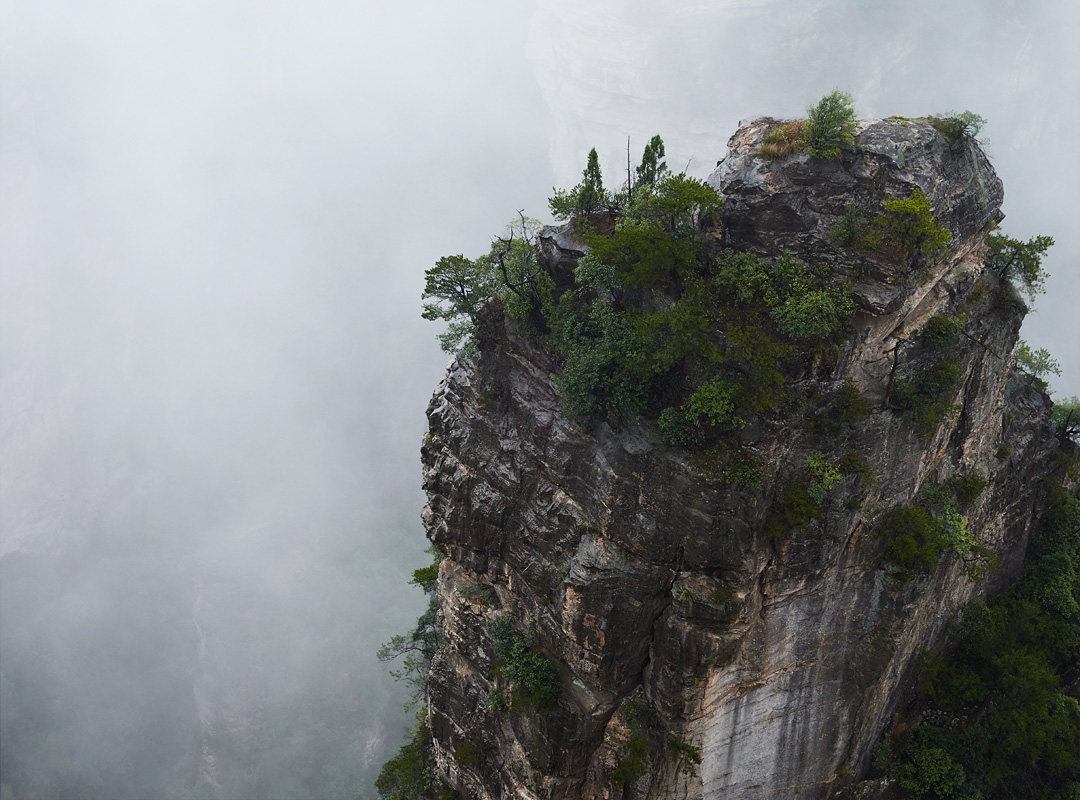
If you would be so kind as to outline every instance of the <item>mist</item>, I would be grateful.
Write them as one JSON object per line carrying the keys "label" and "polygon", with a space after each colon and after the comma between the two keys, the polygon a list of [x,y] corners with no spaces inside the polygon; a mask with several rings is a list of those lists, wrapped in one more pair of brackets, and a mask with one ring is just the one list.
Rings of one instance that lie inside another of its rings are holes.
{"label": "mist", "polygon": [[1078,128],[1080,10],[1052,2],[914,3],[869,9],[851,0],[635,3],[556,0],[522,3],[181,2],[0,0],[0,792],[7,797],[370,797],[372,777],[401,739],[408,692],[373,657],[379,643],[409,627],[423,604],[408,575],[426,562],[418,452],[426,404],[448,361],[418,310],[425,270],[444,254],[481,254],[519,209],[545,220],[551,187],[576,183],[590,146],[597,146],[609,186],[620,183],[629,135],[635,160],[648,136],[663,134],[672,168],[707,176],[741,118],[796,116],[835,85],[851,90],[861,117],[971,109],[987,117],[987,147],[1007,189],[1003,229],[1012,236],[1054,235],[1047,288],[1021,334],[1062,362],[1052,386],[1059,395],[1080,394],[1080,159],[1069,135]]}

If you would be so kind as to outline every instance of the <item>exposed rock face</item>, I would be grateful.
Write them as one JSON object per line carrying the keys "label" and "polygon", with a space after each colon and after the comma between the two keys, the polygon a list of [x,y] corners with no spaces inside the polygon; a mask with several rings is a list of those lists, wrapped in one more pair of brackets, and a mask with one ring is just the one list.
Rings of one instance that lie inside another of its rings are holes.
{"label": "exposed rock face", "polygon": [[[828,260],[853,280],[859,306],[853,331],[832,365],[816,360],[791,377],[826,391],[851,378],[876,407],[835,440],[830,457],[856,451],[871,463],[879,483],[871,489],[847,478],[831,493],[823,519],[782,537],[765,532],[778,500],[817,449],[801,417],[750,422],[742,441],[767,466],[761,489],[725,485],[693,469],[683,453],[662,445],[651,423],[635,419],[616,432],[605,425],[586,431],[562,413],[551,357],[501,322],[474,360],[459,354],[433,397],[423,454],[429,536],[445,553],[437,591],[447,644],[431,664],[428,717],[441,772],[467,798],[823,798],[835,795],[866,770],[872,746],[913,681],[918,650],[941,643],[947,623],[965,601],[1008,583],[1020,566],[1036,510],[1034,486],[1054,448],[1046,399],[1009,371],[1021,313],[994,298],[1003,290],[980,261],[987,223],[1000,219],[1001,183],[974,141],[950,146],[925,122],[864,124],[842,163],[828,164],[801,156],[769,163],[753,155],[767,124],[761,120],[739,129],[711,181],[726,199],[721,232],[728,242],[772,255],[788,248],[807,261]],[[929,577],[904,582],[885,563],[874,523],[894,504],[911,502],[924,483],[975,470],[989,483],[967,513],[978,543],[998,553],[1001,568],[982,579],[971,579],[956,555],[944,554]],[[901,260],[858,258],[830,243],[827,233],[852,202],[874,209],[888,195],[905,197],[918,186],[953,234],[948,256],[919,277]],[[962,311],[965,315],[953,409],[932,431],[917,432],[887,405],[889,383],[927,368],[915,341],[929,317]],[[561,693],[552,709],[489,711],[493,661],[486,623],[507,611],[534,633],[536,647],[560,664]],[[647,704],[665,735],[699,748],[703,763],[691,770],[686,758],[652,757],[640,777],[617,784],[612,774],[631,735],[624,704],[632,696]],[[564,273],[582,249],[561,232],[543,242],[549,269]]]}

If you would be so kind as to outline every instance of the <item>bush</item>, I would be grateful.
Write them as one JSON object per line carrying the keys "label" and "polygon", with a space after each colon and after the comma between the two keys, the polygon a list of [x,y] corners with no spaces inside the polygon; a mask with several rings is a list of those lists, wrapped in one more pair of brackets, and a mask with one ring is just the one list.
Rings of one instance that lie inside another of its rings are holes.
{"label": "bush", "polygon": [[488,632],[492,647],[496,678],[507,682],[512,693],[514,710],[519,710],[537,705],[549,705],[554,702],[559,690],[559,678],[557,670],[551,661],[533,648],[529,640],[515,629],[512,617],[505,615],[492,621],[488,626]]}
{"label": "bush", "polygon": [[971,601],[953,631],[954,642],[947,659],[927,653],[919,660],[926,693],[934,713],[921,715],[925,721],[917,728],[878,746],[874,767],[898,780],[907,797],[1028,797],[1046,800],[1072,797],[1080,786],[1080,705],[1068,687],[1080,665],[1080,498],[1052,481],[1046,485],[1051,504],[1040,520],[1027,573],[1008,593],[991,602]]}
{"label": "bush", "polygon": [[985,118],[970,111],[948,112],[929,117],[929,122],[950,144],[955,143],[966,137],[976,138],[986,123]]}
{"label": "bush", "polygon": [[960,363],[955,357],[949,357],[937,362],[907,381],[898,383],[892,394],[893,403],[910,422],[924,435],[930,435],[943,420],[952,407],[951,402],[951,393],[955,391],[961,376]]}
{"label": "bush", "polygon": [[860,253],[876,253],[887,256],[933,258],[944,248],[950,238],[949,229],[933,217],[928,199],[921,189],[915,188],[908,197],[887,198],[881,202],[882,214],[871,214],[856,205],[849,205],[840,219],[829,228],[828,237],[834,245],[849,248]]}
{"label": "bush", "polygon": [[939,554],[949,545],[936,519],[921,505],[896,505],[886,513],[877,526],[877,534],[889,544],[884,560],[900,568],[903,577],[930,573],[936,565]]}
{"label": "bush", "polygon": [[868,235],[871,245],[876,248],[897,247],[909,256],[933,257],[945,247],[951,236],[949,229],[934,218],[930,208],[929,200],[921,189],[916,188],[905,198],[888,198],[882,201],[883,213],[872,220]]}
{"label": "bush", "polygon": [[814,342],[824,341],[840,329],[844,321],[854,313],[854,306],[851,298],[840,292],[821,289],[816,289],[789,297],[783,304],[773,308],[772,315],[781,333],[792,340]]}
{"label": "bush", "polygon": [[735,412],[738,387],[731,383],[720,379],[712,379],[701,384],[679,410],[668,408],[663,411],[659,419],[659,426],[662,438],[669,444],[687,446],[700,446],[705,442],[709,433],[731,431],[742,427],[745,423]]}
{"label": "bush", "polygon": [[1044,348],[1034,350],[1023,340],[1019,340],[1013,354],[1014,365],[1017,369],[1027,375],[1040,390],[1045,391],[1047,386],[1044,376],[1051,374],[1061,376],[1060,363],[1051,356],[1050,352]]}
{"label": "bush", "polygon": [[691,777],[697,777],[697,767],[702,764],[702,757],[700,748],[672,735],[668,735],[668,748],[672,763],[678,764],[681,771]]}
{"label": "bush", "polygon": [[956,315],[940,314],[929,319],[923,334],[924,340],[930,347],[939,349],[953,346],[959,338],[963,329],[965,318],[963,314]]}
{"label": "bush", "polygon": [[821,452],[813,452],[807,459],[807,467],[811,477],[811,481],[807,489],[808,494],[814,502],[820,506],[825,500],[828,493],[841,479],[841,474],[839,468],[827,460]]}
{"label": "bush", "polygon": [[821,520],[823,515],[820,505],[813,498],[807,485],[799,482],[795,482],[788,486],[766,527],[767,533],[771,536],[779,536],[790,531],[797,531],[813,520]]}
{"label": "bush", "polygon": [[1080,440],[1080,397],[1074,396],[1055,400],[1051,413],[1051,417],[1054,427],[1055,433],[1061,441],[1069,439],[1075,441]]}
{"label": "bush", "polygon": [[861,454],[857,452],[849,452],[840,459],[837,465],[841,475],[854,475],[864,487],[873,488],[880,485],[873,468],[869,461]]}
{"label": "bush", "polygon": [[983,476],[973,471],[969,471],[954,477],[948,481],[947,486],[954,494],[960,504],[965,507],[970,505],[975,501],[985,488],[988,482]]}
{"label": "bush", "polygon": [[380,800],[453,800],[457,795],[446,786],[436,774],[430,733],[426,723],[427,708],[423,708],[417,714],[417,719],[409,739],[392,758],[385,763],[375,781]]}
{"label": "bush", "polygon": [[809,106],[807,120],[804,127],[806,150],[810,155],[823,160],[840,161],[842,156],[841,147],[854,141],[853,133],[857,124],[851,95],[838,89],[823,97],[817,104]]}

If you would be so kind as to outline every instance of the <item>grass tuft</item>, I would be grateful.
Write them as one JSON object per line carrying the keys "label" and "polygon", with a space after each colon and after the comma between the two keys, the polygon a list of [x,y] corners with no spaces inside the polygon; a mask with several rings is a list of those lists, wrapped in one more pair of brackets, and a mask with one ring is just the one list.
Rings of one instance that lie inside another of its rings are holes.
{"label": "grass tuft", "polygon": [[758,155],[769,160],[780,160],[803,151],[805,146],[805,137],[804,132],[805,120],[793,120],[784,122],[778,122],[770,126],[763,137],[763,142],[758,151]]}

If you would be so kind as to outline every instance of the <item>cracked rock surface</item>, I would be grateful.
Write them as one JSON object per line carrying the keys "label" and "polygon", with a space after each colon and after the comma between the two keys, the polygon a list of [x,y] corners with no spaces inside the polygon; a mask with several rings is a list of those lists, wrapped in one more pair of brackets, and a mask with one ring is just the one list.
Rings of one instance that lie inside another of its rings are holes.
{"label": "cracked rock surface", "polygon": [[[873,413],[848,425],[829,450],[831,458],[858,452],[873,468],[878,484],[868,488],[849,475],[830,493],[822,519],[777,537],[766,531],[777,502],[821,444],[808,433],[805,416],[750,421],[742,442],[765,466],[761,487],[727,486],[692,467],[684,452],[664,446],[647,420],[586,429],[564,415],[557,389],[558,363],[503,321],[481,341],[477,357],[458,354],[432,399],[423,451],[427,535],[444,551],[437,591],[445,644],[431,665],[428,690],[429,721],[441,774],[466,798],[717,798],[814,800],[835,795],[866,771],[873,746],[900,701],[913,689],[918,651],[942,644],[948,622],[967,599],[1004,588],[1019,570],[1036,511],[1035,485],[1054,449],[1046,398],[1009,370],[1021,316],[995,299],[1003,290],[981,261],[988,224],[1000,219],[1001,184],[975,142],[948,143],[922,121],[864,123],[842,163],[826,164],[801,155],[770,163],[753,155],[768,124],[760,120],[740,128],[710,181],[726,200],[716,236],[770,256],[789,249],[807,261],[827,260],[852,280],[859,311],[834,363],[816,361],[791,379],[828,391],[850,379],[873,405]],[[974,580],[957,557],[943,554],[930,576],[903,582],[882,559],[885,547],[873,531],[877,519],[896,503],[911,503],[924,483],[975,470],[989,485],[966,512],[977,542],[999,555],[999,570]],[[829,242],[828,230],[853,202],[872,209],[886,196],[905,196],[920,187],[953,235],[947,256],[917,277],[904,264],[851,255]],[[887,405],[889,383],[926,368],[914,343],[930,317],[963,311],[965,317],[953,409],[932,432],[918,432]],[[560,696],[550,708],[498,710],[492,700],[493,655],[486,624],[507,612],[559,668]],[[649,758],[639,775],[623,783],[612,778],[633,733],[623,709],[631,698],[647,704],[665,735],[701,750],[696,770],[677,758]],[[558,230],[542,241],[547,268],[567,276],[585,247]]]}

